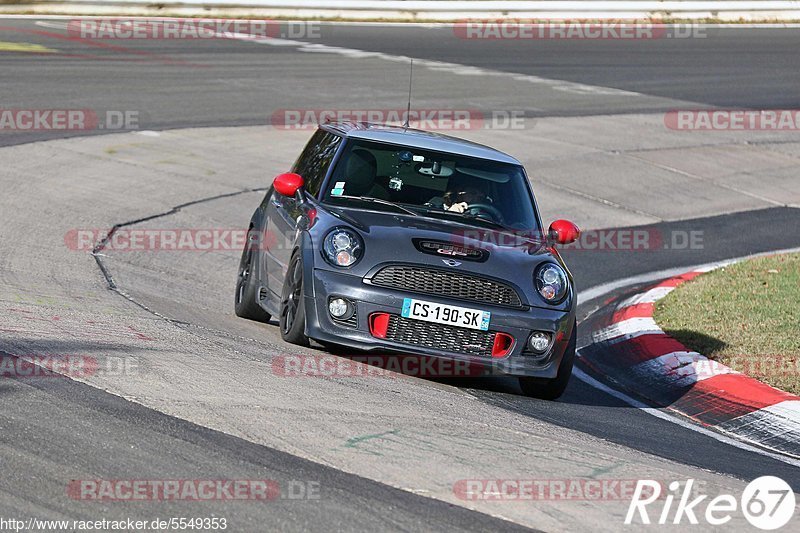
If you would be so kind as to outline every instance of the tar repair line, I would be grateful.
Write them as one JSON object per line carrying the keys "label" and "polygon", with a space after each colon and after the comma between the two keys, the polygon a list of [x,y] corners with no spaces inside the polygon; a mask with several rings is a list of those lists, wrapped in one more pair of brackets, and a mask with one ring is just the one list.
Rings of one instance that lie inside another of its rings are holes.
{"label": "tar repair line", "polygon": [[[587,384],[632,406],[658,418],[697,432],[721,442],[743,450],[759,454],[785,463],[800,468],[800,461],[787,456],[771,452],[734,439],[726,435],[683,420],[664,411],[649,406],[619,391],[608,386],[592,377],[576,366],[573,370],[573,375]],[[736,258],[693,266],[680,267],[643,274],[604,284],[579,292],[578,298],[588,301],[594,300],[618,289],[639,283],[645,283],[673,276],[689,270],[699,270],[716,268],[753,258],[784,253],[791,253],[800,252],[800,248],[791,248],[748,255]],[[594,313],[593,310],[587,317]]]}
{"label": "tar repair line", "polygon": [[119,228],[135,225],[144,222],[178,213],[184,208],[199,204],[249,193],[268,191],[267,187],[260,188],[250,188],[217,195],[187,202],[175,206],[168,210],[163,212],[120,223],[114,224],[106,235],[95,245],[90,253],[94,258],[106,281],[110,290],[115,291],[121,294],[144,309],[155,314],[161,318],[168,319],[158,314],[132,299],[120,291],[116,285],[110,273],[105,266],[101,258],[103,255],[102,253],[109,242]]}
{"label": "tar repair line", "polygon": [[259,187],[239,190],[190,201],[175,206],[166,211],[113,225],[107,234],[95,245],[90,253],[94,258],[99,269],[106,282],[108,289],[140,308],[162,320],[177,326],[185,326],[210,332],[216,335],[246,341],[264,346],[263,342],[253,339],[232,334],[224,330],[218,330],[192,323],[174,319],[162,314],[139,301],[118,286],[115,282],[102,258],[106,256],[102,253],[111,238],[119,228],[135,225],[144,222],[172,215],[185,208],[204,203],[249,193],[262,192],[267,191],[268,187]]}

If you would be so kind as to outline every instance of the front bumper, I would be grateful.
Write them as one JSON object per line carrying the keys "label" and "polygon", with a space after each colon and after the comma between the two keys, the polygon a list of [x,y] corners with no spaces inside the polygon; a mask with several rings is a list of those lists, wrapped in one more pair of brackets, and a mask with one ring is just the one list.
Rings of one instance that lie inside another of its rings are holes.
{"label": "front bumper", "polygon": [[[307,286],[305,297],[306,315],[306,335],[317,341],[333,343],[360,350],[415,354],[464,361],[472,365],[485,367],[487,373],[531,376],[545,378],[555,378],[561,361],[568,344],[575,318],[574,305],[568,312],[540,308],[516,309],[446,299],[439,296],[413,293],[380,287],[364,283],[360,277],[341,272],[319,269],[313,269],[313,283]],[[492,311],[489,331],[506,333],[516,340],[509,353],[502,357],[478,356],[455,352],[438,350],[412,344],[399,343],[389,339],[376,338],[370,333],[369,316],[376,312],[400,316],[404,299],[409,297],[453,305],[475,307]],[[356,304],[356,320],[353,327],[345,325],[332,319],[328,312],[328,299],[333,296],[344,297]],[[553,333],[554,341],[546,356],[531,356],[523,353],[528,337],[533,330],[547,331]]]}

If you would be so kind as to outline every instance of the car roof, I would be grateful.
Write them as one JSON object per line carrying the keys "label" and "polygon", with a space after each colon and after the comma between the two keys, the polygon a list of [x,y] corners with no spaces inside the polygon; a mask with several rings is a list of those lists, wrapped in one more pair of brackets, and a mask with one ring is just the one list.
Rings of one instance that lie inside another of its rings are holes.
{"label": "car roof", "polygon": [[409,147],[429,150],[513,164],[522,166],[520,162],[512,156],[490,147],[455,137],[427,131],[399,126],[364,122],[349,122],[341,121],[322,124],[320,128],[335,132],[349,138],[388,143]]}

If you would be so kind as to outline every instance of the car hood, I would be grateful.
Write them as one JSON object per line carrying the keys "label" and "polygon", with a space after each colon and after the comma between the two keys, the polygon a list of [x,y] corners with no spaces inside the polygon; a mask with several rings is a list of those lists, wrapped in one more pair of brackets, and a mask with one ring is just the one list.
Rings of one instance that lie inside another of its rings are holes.
{"label": "car hood", "polygon": [[[543,301],[533,287],[533,272],[544,261],[556,262],[566,269],[560,256],[546,241],[517,234],[418,216],[358,209],[325,206],[320,212],[320,218],[314,228],[315,240],[319,243],[329,229],[339,226],[350,227],[358,231],[364,240],[364,257],[347,272],[363,277],[371,276],[384,263],[409,263],[466,273],[473,273],[502,280],[516,287],[530,305],[556,308]],[[478,250],[480,257],[468,257],[462,253],[475,254],[469,250]],[[322,268],[337,270],[326,263]]]}

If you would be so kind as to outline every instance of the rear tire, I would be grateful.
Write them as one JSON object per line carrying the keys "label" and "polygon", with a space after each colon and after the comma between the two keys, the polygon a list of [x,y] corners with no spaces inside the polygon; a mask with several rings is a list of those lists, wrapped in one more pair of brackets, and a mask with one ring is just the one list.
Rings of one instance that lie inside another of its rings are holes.
{"label": "rear tire", "polygon": [[551,379],[522,376],[518,378],[520,387],[525,395],[531,397],[546,400],[554,400],[560,397],[565,390],[567,386],[572,373],[576,348],[577,326],[573,323],[572,333],[563,357],[558,369],[557,376]]}
{"label": "rear tire", "polygon": [[289,343],[306,347],[310,346],[309,339],[304,333],[305,325],[304,285],[303,274],[303,264],[299,252],[295,252],[291,258],[283,288],[280,309],[280,330],[282,339]]}
{"label": "rear tire", "polygon": [[258,303],[258,292],[253,280],[253,252],[246,247],[242,253],[237,280],[235,296],[235,314],[239,317],[261,322],[269,322],[271,315],[264,310]]}

